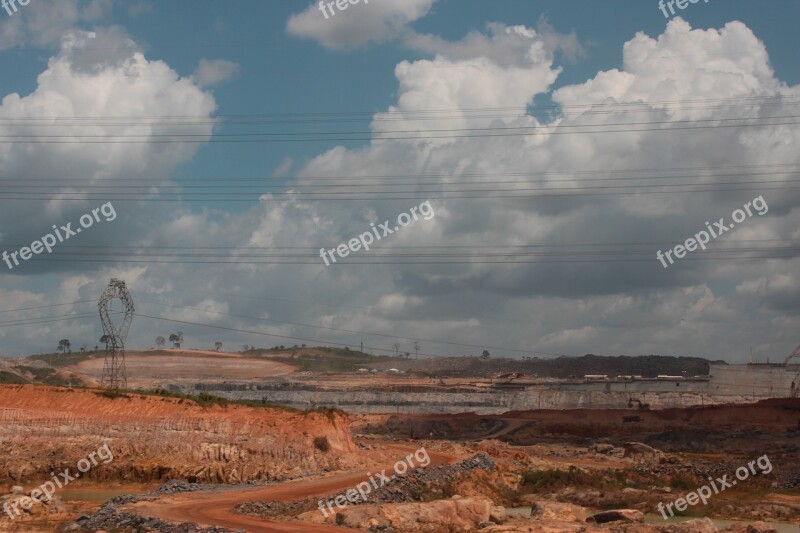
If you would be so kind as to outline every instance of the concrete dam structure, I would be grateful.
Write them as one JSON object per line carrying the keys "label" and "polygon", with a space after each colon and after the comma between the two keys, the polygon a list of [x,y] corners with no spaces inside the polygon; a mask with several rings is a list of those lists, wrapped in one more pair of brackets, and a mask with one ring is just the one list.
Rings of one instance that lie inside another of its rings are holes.
{"label": "concrete dam structure", "polygon": [[740,396],[749,397],[755,400],[767,398],[798,397],[798,387],[800,387],[800,364],[791,365],[785,364],[755,363],[744,365],[725,365],[711,363],[710,368],[708,389],[710,394],[721,396]]}
{"label": "concrete dam structure", "polygon": [[543,409],[609,408],[614,409],[658,409],[732,403],[750,403],[769,398],[797,397],[800,380],[800,365],[757,364],[729,365],[711,363],[709,376],[686,379],[676,376],[653,378],[598,379],[570,380],[536,383],[481,383],[453,386],[409,384],[375,385],[367,383],[363,386],[343,388],[308,379],[300,381],[285,378],[263,383],[222,383],[175,387],[190,394],[205,392],[233,400],[244,400],[307,409],[322,407],[334,407],[356,413],[386,413],[409,414],[417,413],[450,414],[472,412],[479,414],[499,414],[504,412]]}

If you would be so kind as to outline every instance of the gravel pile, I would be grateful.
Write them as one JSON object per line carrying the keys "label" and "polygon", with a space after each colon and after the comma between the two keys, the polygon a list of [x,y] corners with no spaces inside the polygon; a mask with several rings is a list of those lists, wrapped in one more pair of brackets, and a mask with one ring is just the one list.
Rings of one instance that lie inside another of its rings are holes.
{"label": "gravel pile", "polygon": [[118,512],[114,505],[107,505],[90,517],[81,517],[73,524],[67,527],[64,531],[75,531],[84,530],[95,531],[99,530],[127,532],[152,531],[163,533],[244,533],[244,529],[237,531],[221,527],[201,528],[194,524],[186,523],[175,525],[158,519],[138,516],[127,512]]}
{"label": "gravel pile", "polygon": [[235,507],[236,512],[246,514],[267,518],[288,518],[297,516],[301,514],[318,508],[318,500],[307,498],[308,499],[297,500],[289,502],[275,501],[258,501],[248,502],[240,504]]}
{"label": "gravel pile", "polygon": [[480,454],[467,460],[451,465],[442,465],[435,467],[417,469],[368,494],[366,502],[358,503],[400,503],[416,501],[428,501],[448,497],[452,495],[448,493],[451,484],[459,479],[463,474],[478,469],[488,471],[495,469],[494,461],[486,455]]}
{"label": "gravel pile", "polygon": [[777,478],[778,488],[785,489],[800,489],[800,472],[795,471],[786,473],[778,474]]}
{"label": "gravel pile", "polygon": [[210,485],[203,485],[195,483],[188,483],[178,480],[170,480],[153,491],[155,494],[173,494],[196,491],[211,487]]}
{"label": "gravel pile", "polygon": [[[401,503],[432,500],[449,497],[450,485],[466,473],[478,469],[488,471],[495,469],[495,463],[491,458],[483,454],[479,454],[455,464],[424,468],[419,468],[395,479],[387,484],[372,489],[365,500],[361,499],[360,494],[356,503],[350,502],[346,505]],[[319,509],[319,498],[315,499],[308,498],[289,502],[272,501],[268,502],[260,501],[239,504],[236,508],[237,512],[269,518],[290,518],[308,511]],[[337,495],[322,498],[324,503],[335,500]],[[334,503],[333,508],[337,508]]]}
{"label": "gravel pile", "polygon": [[138,516],[131,513],[117,510],[120,506],[141,501],[151,501],[157,495],[191,492],[215,486],[184,482],[177,480],[171,480],[150,492],[137,495],[122,495],[114,497],[105,504],[93,516],[82,516],[75,522],[66,527],[64,531],[80,531],[84,530],[93,531],[101,530],[126,532],[155,531],[162,533],[234,533],[234,530],[220,527],[200,528],[196,525],[191,523],[186,523],[175,525],[158,519]]}

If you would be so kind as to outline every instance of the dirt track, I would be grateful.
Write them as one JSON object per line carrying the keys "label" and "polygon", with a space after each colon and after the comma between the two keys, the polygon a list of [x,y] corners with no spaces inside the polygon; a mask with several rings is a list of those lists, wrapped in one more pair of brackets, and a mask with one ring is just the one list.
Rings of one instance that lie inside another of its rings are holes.
{"label": "dirt track", "polygon": [[[359,482],[368,480],[367,474],[385,468],[389,473],[393,465],[382,465],[378,468],[312,480],[304,480],[256,489],[235,490],[223,489],[166,496],[155,503],[151,502],[132,504],[129,509],[137,513],[175,522],[193,522],[203,526],[222,526],[234,529],[244,529],[249,532],[258,533],[269,533],[298,532],[300,525],[296,522],[282,522],[270,521],[235,513],[232,508],[241,502],[260,500],[275,500],[288,501],[310,497],[324,496],[355,487]],[[456,462],[460,458],[428,451],[431,461],[430,466]],[[341,532],[346,528],[302,523],[302,531],[333,532]],[[392,445],[387,448],[396,451],[398,458],[414,452],[416,448],[408,446]]]}

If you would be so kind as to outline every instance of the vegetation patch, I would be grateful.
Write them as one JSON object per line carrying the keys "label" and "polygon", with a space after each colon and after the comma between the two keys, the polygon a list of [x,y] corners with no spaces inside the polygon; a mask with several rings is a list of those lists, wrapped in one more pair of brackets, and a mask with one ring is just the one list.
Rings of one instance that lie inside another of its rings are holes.
{"label": "vegetation patch", "polygon": [[626,487],[626,476],[624,471],[616,471],[606,472],[604,476],[594,472],[590,473],[580,469],[575,466],[570,466],[568,470],[554,469],[531,471],[524,471],[523,476],[523,485],[534,492],[559,490],[568,487],[574,487],[608,489],[620,489]]}
{"label": "vegetation patch", "polygon": [[304,415],[313,414],[319,414],[323,415],[333,422],[337,414],[344,417],[347,416],[345,412],[337,408],[325,407],[321,407],[317,408],[311,409],[304,411]]}
{"label": "vegetation patch", "polygon": [[202,392],[197,396],[176,392],[168,391],[164,389],[154,389],[145,391],[137,390],[136,393],[143,395],[155,396],[179,399],[179,403],[186,401],[192,401],[202,406],[206,407],[216,405],[223,406],[233,405],[284,411],[292,413],[300,413],[300,410],[292,407],[269,403],[264,401],[244,400],[230,400],[206,392]]}
{"label": "vegetation patch", "polygon": [[60,367],[76,365],[91,358],[103,357],[105,352],[101,349],[96,351],[63,353],[57,352],[58,353],[41,354],[29,356],[27,359],[33,361],[42,361],[53,367]]}
{"label": "vegetation patch", "polygon": [[21,376],[7,371],[0,371],[0,384],[29,384],[30,381]]}
{"label": "vegetation patch", "polygon": [[[253,357],[266,357],[271,360],[293,366],[301,371],[330,372],[350,372],[378,363],[388,363],[402,360],[402,357],[374,356],[358,351],[354,351],[347,348],[315,347],[311,348],[292,346],[294,347],[277,346],[271,349],[251,348],[240,353]],[[286,351],[290,351],[290,355],[286,355]]]}
{"label": "vegetation patch", "polygon": [[130,400],[131,396],[120,391],[116,390],[104,390],[100,391],[93,392],[97,395],[105,398],[112,399],[124,398]]}

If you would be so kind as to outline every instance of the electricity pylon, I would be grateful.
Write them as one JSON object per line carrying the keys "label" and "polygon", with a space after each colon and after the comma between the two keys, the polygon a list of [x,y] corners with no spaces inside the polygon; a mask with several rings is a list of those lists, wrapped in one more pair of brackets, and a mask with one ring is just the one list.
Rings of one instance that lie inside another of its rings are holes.
{"label": "electricity pylon", "polygon": [[[114,391],[127,388],[127,378],[126,373],[124,343],[129,331],[135,309],[133,301],[124,281],[112,278],[108,286],[104,291],[99,301],[98,306],[104,333],[108,339],[104,360],[102,379],[102,385]],[[120,299],[123,303],[125,316],[119,328],[115,327],[109,315],[109,306],[113,299]]]}

